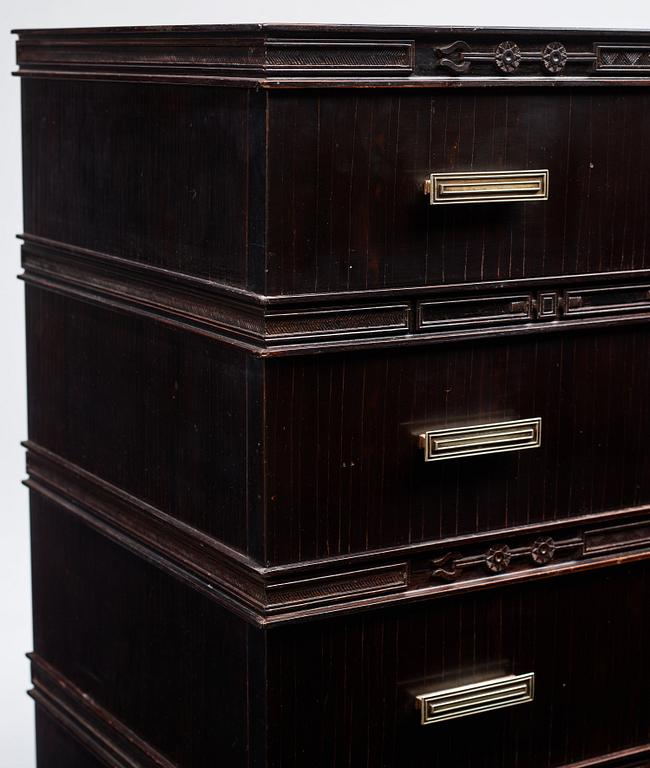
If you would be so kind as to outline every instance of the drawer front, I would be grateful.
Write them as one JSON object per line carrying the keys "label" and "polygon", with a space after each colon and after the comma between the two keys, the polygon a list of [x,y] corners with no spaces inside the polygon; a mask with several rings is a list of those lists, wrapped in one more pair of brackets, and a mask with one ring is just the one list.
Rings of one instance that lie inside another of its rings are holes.
{"label": "drawer front", "polygon": [[416,349],[269,361],[266,388],[266,467],[268,560],[274,564],[424,542],[635,507],[650,504],[650,446],[647,437],[650,426],[650,365],[648,328],[637,326],[597,332],[580,332]]}
{"label": "drawer front", "polygon": [[[420,606],[282,628],[270,635],[270,712],[283,713],[271,733],[271,766],[284,768],[365,765],[408,768],[454,765],[458,768],[537,768],[568,765],[602,755],[647,745],[650,735],[650,665],[646,651],[650,601],[648,565],[637,566],[569,577]],[[417,696],[423,692],[455,692],[457,717],[422,725]],[[491,680],[510,678],[510,705],[480,710],[475,701]],[[464,703],[457,689],[473,685],[474,705],[458,712],[471,699],[466,692]],[[534,689],[526,682],[534,674]]]}
{"label": "drawer front", "polygon": [[404,286],[465,283],[650,268],[646,243],[650,200],[650,139],[646,127],[650,97],[643,90],[527,89],[506,92],[489,89],[426,93],[408,91],[273,93],[269,103],[269,142],[268,293],[349,291]]}

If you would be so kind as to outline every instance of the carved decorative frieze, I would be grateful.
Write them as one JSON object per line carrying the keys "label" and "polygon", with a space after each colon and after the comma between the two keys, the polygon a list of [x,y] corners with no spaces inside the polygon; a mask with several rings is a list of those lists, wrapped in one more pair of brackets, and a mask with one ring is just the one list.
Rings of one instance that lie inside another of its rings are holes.
{"label": "carved decorative frieze", "polygon": [[550,42],[540,48],[531,49],[512,40],[502,40],[493,47],[473,47],[465,41],[460,40],[436,49],[438,67],[457,73],[468,73],[475,64],[492,65],[506,75],[519,74],[522,63],[540,65],[543,71],[551,75],[563,74],[568,62],[587,64],[597,62],[597,55],[588,51],[568,51],[564,44],[556,41]]}
{"label": "carved decorative frieze", "polygon": [[292,296],[267,297],[102,254],[53,243],[43,243],[27,235],[23,251],[24,280],[47,290],[54,290],[95,303],[106,304],[215,337],[230,344],[268,355],[303,353],[312,349],[418,343],[484,334],[486,330],[512,335],[534,327],[540,331],[576,326],[621,323],[650,318],[650,274],[642,284],[620,283],[624,276],[599,287],[569,284],[566,289],[556,288],[556,279],[549,279],[549,288],[506,294],[471,284],[460,294],[427,299],[424,287],[414,296],[410,289],[396,290],[380,300],[372,290],[352,302],[344,296],[315,295],[312,300],[302,295],[297,304]]}
{"label": "carved decorative frieze", "polygon": [[333,86],[364,87],[369,78],[388,87],[401,86],[406,79],[412,87],[435,87],[450,78],[491,81],[501,74],[503,82],[523,78],[542,85],[547,80],[555,85],[574,82],[604,85],[617,80],[609,74],[650,73],[650,43],[646,42],[647,33],[630,32],[628,42],[621,33],[613,33],[614,43],[604,33],[478,29],[463,31],[464,39],[448,37],[459,33],[451,28],[331,27],[326,32],[290,25],[239,25],[230,27],[208,26],[191,29],[179,27],[137,29],[53,30],[20,30],[16,46],[20,77],[125,80],[147,82],[190,82],[282,88],[320,85],[329,81]]}
{"label": "carved decorative frieze", "polygon": [[558,541],[549,536],[535,538],[531,543],[520,546],[510,546],[504,543],[496,543],[480,553],[464,556],[458,553],[449,553],[441,558],[432,561],[432,578],[450,581],[457,579],[469,569],[484,568],[488,573],[502,574],[517,566],[533,565],[540,566],[549,564],[556,558],[556,554],[563,554],[570,560],[585,546],[582,537],[574,537]]}
{"label": "carved decorative frieze", "polygon": [[499,576],[569,562],[579,561],[602,554],[650,545],[650,523],[646,518],[629,524],[600,527],[583,526],[570,531],[573,535],[557,538],[547,535],[535,538],[527,542],[519,538],[514,543],[496,542],[478,551],[468,553],[460,550],[447,553],[430,561],[430,580],[449,583],[464,579],[469,580],[480,578],[488,574]]}
{"label": "carved decorative frieze", "polygon": [[613,44],[611,45],[596,45],[596,68],[600,70],[608,70],[618,72],[632,71],[637,72],[650,72],[650,45],[638,45],[634,46],[626,44]]}

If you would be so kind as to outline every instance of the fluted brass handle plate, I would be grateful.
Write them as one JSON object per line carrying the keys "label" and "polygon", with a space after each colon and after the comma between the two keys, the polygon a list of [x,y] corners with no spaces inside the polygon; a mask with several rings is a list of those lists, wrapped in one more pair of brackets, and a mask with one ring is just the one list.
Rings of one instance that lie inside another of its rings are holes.
{"label": "fluted brass handle plate", "polygon": [[433,173],[425,182],[424,189],[429,198],[431,205],[444,204],[502,202],[547,200],[549,187],[549,170],[527,170],[522,171],[469,172],[465,173]]}
{"label": "fluted brass handle plate", "polygon": [[530,419],[430,430],[419,435],[419,443],[424,452],[424,460],[428,462],[462,457],[522,450],[539,447],[541,443],[541,418],[537,417]]}
{"label": "fluted brass handle plate", "polygon": [[426,725],[472,715],[487,711],[513,706],[534,701],[534,673],[519,674],[480,682],[458,687],[426,693],[416,696],[416,708],[420,710],[420,723]]}

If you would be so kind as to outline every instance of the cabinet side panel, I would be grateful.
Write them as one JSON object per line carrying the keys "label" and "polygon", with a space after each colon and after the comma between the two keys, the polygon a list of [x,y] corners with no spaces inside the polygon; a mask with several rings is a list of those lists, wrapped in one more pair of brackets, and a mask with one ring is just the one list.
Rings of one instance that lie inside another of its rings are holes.
{"label": "cabinet side panel", "polygon": [[69,732],[65,730],[38,706],[36,712],[36,732],[37,762],[38,768],[85,768],[105,768],[108,764],[100,760],[80,744]]}
{"label": "cabinet side panel", "polygon": [[[262,727],[263,710],[253,711],[248,708],[259,697],[250,680],[258,681],[264,676],[259,671],[249,672],[259,656],[260,632],[200,593],[93,530],[56,505],[35,493],[31,494],[34,602],[34,639],[36,656],[156,751],[183,768],[202,768],[207,765],[227,765],[233,768],[259,768],[259,740],[252,732]],[[257,755],[250,754],[250,743],[256,743]]]}
{"label": "cabinet side panel", "polygon": [[[28,285],[27,308],[29,406],[29,436],[32,443],[166,513],[189,524],[242,551],[248,550],[247,493],[253,505],[257,503],[256,478],[247,476],[247,388],[244,381],[248,354],[210,339],[145,318],[96,306]],[[255,382],[250,383],[251,399]]]}
{"label": "cabinet side panel", "polygon": [[249,231],[255,241],[250,253],[259,258],[263,206],[257,204],[249,217],[249,176],[263,177],[263,169],[256,167],[263,153],[251,144],[263,140],[264,100],[256,93],[245,89],[124,83],[41,80],[23,80],[24,223],[25,233],[76,249],[88,249],[100,257],[104,255],[124,258],[138,263],[241,286],[249,284]]}

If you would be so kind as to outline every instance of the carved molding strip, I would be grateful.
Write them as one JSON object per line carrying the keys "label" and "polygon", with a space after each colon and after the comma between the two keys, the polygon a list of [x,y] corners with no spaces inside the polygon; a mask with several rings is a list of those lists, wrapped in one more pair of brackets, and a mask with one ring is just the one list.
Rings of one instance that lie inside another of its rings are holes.
{"label": "carved molding strip", "polygon": [[585,760],[561,766],[560,768],[649,768],[650,764],[650,744],[646,743],[641,745],[600,756],[589,758]]}
{"label": "carved molding strip", "polygon": [[650,546],[650,518],[621,525],[612,525],[597,528],[585,527],[575,529],[556,537],[550,535],[519,537],[512,541],[495,541],[479,551],[468,553],[464,550],[457,552],[446,552],[443,556],[434,558],[431,562],[431,579],[448,583],[483,575],[509,573],[526,570],[533,570],[537,567],[565,561],[577,561],[592,556]]}
{"label": "carved molding strip", "polygon": [[366,87],[369,83],[387,87],[443,87],[450,81],[475,85],[505,85],[520,82],[537,85],[609,85],[621,83],[643,85],[650,70],[648,34],[634,30],[627,33],[587,31],[376,27],[308,27],[293,25],[218,26],[130,28],[83,30],[18,30],[17,50],[18,75],[25,77],[196,83],[272,88],[311,87]]}
{"label": "carved molding strip", "polygon": [[530,49],[510,39],[498,41],[493,47],[478,47],[473,49],[467,41],[459,40],[436,49],[437,59],[437,66],[455,73],[469,73],[476,62],[492,65],[497,71],[507,75],[518,73],[522,64],[538,64],[540,69],[548,75],[562,75],[568,63],[595,63],[597,58],[595,53],[587,51],[568,51],[564,43],[553,40],[540,47]]}
{"label": "carved molding strip", "polygon": [[650,44],[632,46],[627,44],[595,45],[596,69],[617,72],[650,72]]}
{"label": "carved molding strip", "polygon": [[530,49],[512,40],[502,40],[491,48],[473,48],[465,41],[459,40],[436,49],[437,66],[450,72],[460,74],[470,73],[476,63],[490,65],[496,70],[506,75],[518,74],[523,64],[538,65],[539,69],[549,75],[556,76],[565,74],[565,70],[573,64],[591,64],[594,71],[608,71],[618,73],[632,72],[643,73],[650,72],[650,44],[595,44],[592,51],[570,51],[563,42],[552,41],[540,48]]}
{"label": "carved molding strip", "polygon": [[176,764],[170,761],[87,695],[36,654],[28,654],[32,664],[32,678],[34,687],[29,693],[39,707],[61,727],[70,733],[103,762],[116,768],[177,768]]}
{"label": "carved molding strip", "polygon": [[269,569],[230,547],[128,494],[32,442],[26,442],[28,478],[25,484],[108,536],[160,566],[160,556],[164,557],[176,576],[185,575],[186,581],[212,597],[228,599],[230,606],[246,618],[264,625],[266,616],[282,610],[288,619],[297,610],[315,603],[324,608],[330,604],[400,591],[408,585],[408,564],[402,561],[354,568],[334,563],[323,572],[323,563],[318,563],[303,576],[304,567]]}
{"label": "carved molding strip", "polygon": [[319,576],[269,585],[267,589],[267,608],[272,609],[287,607],[300,607],[334,598],[356,598],[404,589],[408,586],[409,571],[407,563],[392,564],[365,568],[340,574]]}
{"label": "carved molding strip", "polygon": [[414,62],[414,43],[410,41],[356,41],[293,39],[269,39],[266,43],[266,69],[272,71],[318,71],[341,72],[391,71],[411,73]]}
{"label": "carved molding strip", "polygon": [[117,264],[99,254],[92,256],[28,242],[22,248],[23,278],[26,282],[93,300],[118,304],[126,308],[138,308],[198,330],[212,332],[221,338],[228,336],[245,348],[262,350],[275,341],[293,341],[352,336],[360,337],[404,333],[410,329],[412,308],[410,303],[356,306],[347,304],[334,308],[307,307],[299,309],[264,308],[261,299],[245,291],[220,295],[207,286],[178,284],[176,276],[154,273],[136,264],[121,262]]}
{"label": "carved molding strip", "polygon": [[260,563],[135,498],[34,443],[27,442],[28,487],[109,538],[233,610],[252,623],[263,626],[332,613],[355,611],[377,605],[441,596],[453,592],[495,587],[509,581],[522,581],[642,559],[650,558],[650,506],[611,511],[589,516],[455,538],[450,540],[394,547],[390,549],[264,568]]}
{"label": "carved molding strip", "polygon": [[198,36],[193,39],[174,36],[115,38],[90,35],[87,39],[78,39],[67,44],[53,34],[45,39],[35,39],[29,36],[16,42],[16,62],[23,67],[50,66],[63,68],[85,66],[96,68],[111,67],[145,67],[219,69],[238,67],[260,68],[263,61],[263,47],[260,41],[252,37],[232,40]]}
{"label": "carved molding strip", "polygon": [[[264,356],[313,353],[328,349],[346,350],[374,346],[397,346],[530,333],[646,321],[650,318],[650,273],[643,282],[631,283],[635,276],[625,274],[572,277],[564,288],[558,279],[518,281],[519,291],[511,294],[491,293],[489,286],[459,286],[366,292],[361,295],[266,296],[101,254],[25,237],[22,280],[39,287],[173,324]],[[589,287],[595,279],[601,281],[600,288]]]}

